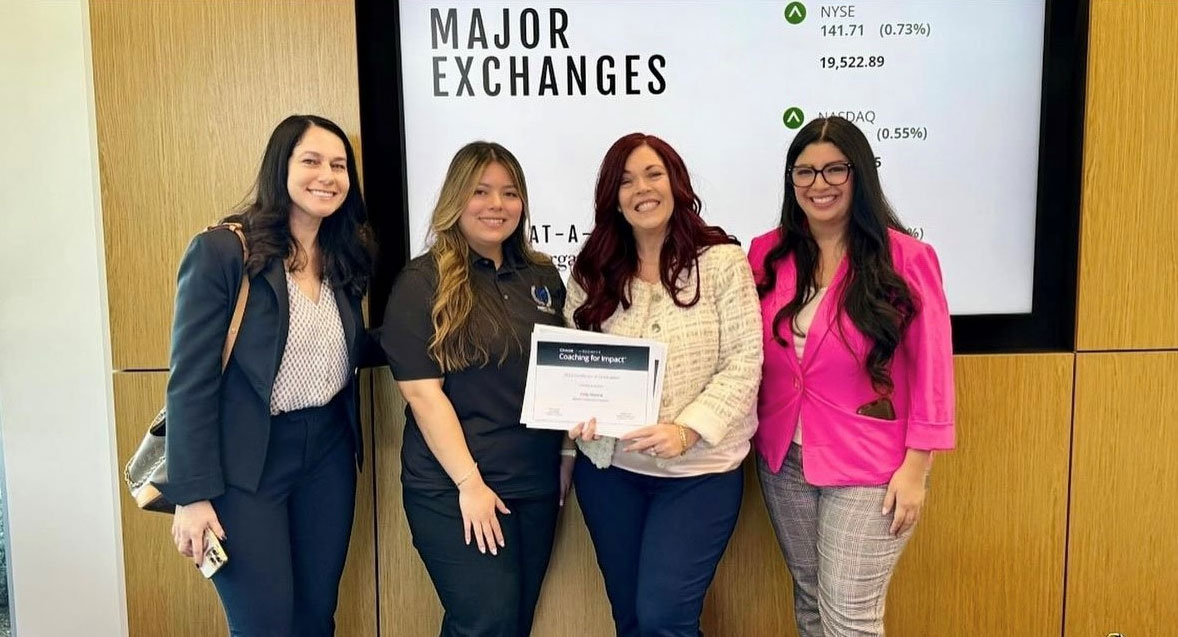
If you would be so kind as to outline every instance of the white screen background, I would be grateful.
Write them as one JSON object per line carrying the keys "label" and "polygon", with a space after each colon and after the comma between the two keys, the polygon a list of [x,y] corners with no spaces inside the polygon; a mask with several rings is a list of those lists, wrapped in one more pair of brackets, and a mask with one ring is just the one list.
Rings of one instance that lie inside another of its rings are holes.
{"label": "white screen background", "polygon": [[[787,107],[801,108],[807,121],[821,114],[847,114],[863,129],[879,159],[884,190],[903,221],[937,249],[953,314],[1024,313],[1031,311],[1044,19],[1043,0],[1011,2],[881,0],[853,4],[853,16],[825,17],[818,2],[805,2],[809,15],[798,25],[784,19],[785,2],[539,2],[492,4],[483,2],[402,2],[400,20],[411,254],[426,248],[428,220],[450,160],[460,146],[477,139],[500,142],[518,156],[527,178],[538,248],[564,264],[579,251],[580,241],[569,238],[570,225],[582,233],[592,229],[594,179],[604,153],[619,136],[636,131],[658,135],[677,149],[687,165],[706,220],[737,236],[744,243],[777,225],[781,203],[785,152],[795,133],[781,121]],[[587,95],[568,94],[566,57],[586,56]],[[820,57],[883,56],[884,65],[876,68],[822,69]],[[528,59],[529,95],[510,95],[509,58]],[[613,56],[616,95],[603,95],[595,88],[597,59]],[[540,45],[528,50],[520,41],[520,15],[530,7],[538,16]],[[455,36],[432,46],[431,8],[443,18],[456,8]],[[550,48],[549,19],[553,7],[565,12],[567,47]],[[498,58],[502,67],[489,76],[502,87],[499,96],[485,95],[482,64],[489,55]],[[552,56],[557,94],[538,95],[543,57]],[[469,47],[473,8],[480,11],[489,48]],[[456,58],[473,58],[469,75],[475,95],[457,95],[461,73]],[[625,58],[637,54],[637,95],[625,95]],[[658,81],[647,66],[652,56],[663,56],[664,91],[654,95],[647,84]],[[881,129],[922,128],[925,139],[881,139]],[[493,42],[503,31],[503,8],[509,9],[510,46],[500,51]],[[880,30],[901,25],[922,25],[913,36],[884,37]],[[824,35],[823,26],[853,32],[851,36]],[[435,83],[449,96],[435,96]]]}

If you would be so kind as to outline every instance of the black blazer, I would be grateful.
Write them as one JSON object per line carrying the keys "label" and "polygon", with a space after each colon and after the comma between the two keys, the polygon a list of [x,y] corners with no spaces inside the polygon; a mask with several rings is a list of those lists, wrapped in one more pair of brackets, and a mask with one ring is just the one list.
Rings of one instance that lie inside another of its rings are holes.
{"label": "black blazer", "polygon": [[[235,233],[226,229],[201,233],[192,240],[180,264],[171,343],[171,371],[166,394],[167,422],[166,436],[167,482],[156,485],[168,500],[179,505],[221,496],[228,484],[254,493],[259,483],[266,456],[270,430],[270,396],[286,342],[289,325],[289,300],[282,260],[274,259],[251,281],[245,311],[230,360],[222,376],[220,359],[244,267],[241,245]],[[361,299],[339,289],[334,289],[353,373],[346,387],[341,392],[355,444],[358,465],[362,456],[362,437],[358,415],[357,367],[385,364],[380,347],[364,329]]]}

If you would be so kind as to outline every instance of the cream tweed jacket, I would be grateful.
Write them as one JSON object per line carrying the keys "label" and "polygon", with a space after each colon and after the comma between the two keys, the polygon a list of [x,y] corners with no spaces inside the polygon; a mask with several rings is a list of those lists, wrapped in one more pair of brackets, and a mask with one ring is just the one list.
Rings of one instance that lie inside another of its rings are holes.
{"label": "cream tweed jacket", "polygon": [[[655,339],[668,344],[668,358],[659,421],[687,426],[699,434],[702,439],[682,456],[657,461],[657,466],[664,468],[687,459],[748,446],[757,426],[756,405],[763,359],[762,325],[759,302],[749,264],[739,245],[716,245],[701,253],[697,271],[683,273],[680,299],[686,300],[694,296],[697,277],[700,284],[700,300],[688,309],[675,304],[661,283],[648,283],[634,278],[630,285],[631,307],[625,310],[620,306],[602,326],[603,333]],[[604,436],[597,440],[577,443],[584,454],[600,469],[610,466],[618,439]],[[586,301],[585,291],[570,278],[565,309],[566,324],[573,326],[572,313]]]}

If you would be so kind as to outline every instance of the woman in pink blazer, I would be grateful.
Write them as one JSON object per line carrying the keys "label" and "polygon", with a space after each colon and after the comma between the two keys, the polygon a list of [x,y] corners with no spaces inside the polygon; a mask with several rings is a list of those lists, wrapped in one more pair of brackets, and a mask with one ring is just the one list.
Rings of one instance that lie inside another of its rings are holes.
{"label": "woman in pink blazer", "polygon": [[954,448],[954,390],[950,319],[934,249],[908,235],[883,195],[871,146],[861,131],[843,117],[815,119],[800,130],[788,150],[785,191],[779,227],[753,240],[749,255],[761,302],[765,351],[756,443],[759,475],[770,516],[794,581],[795,613],[801,637],[883,636],[884,601],[890,576],[922,510],[932,451]]}

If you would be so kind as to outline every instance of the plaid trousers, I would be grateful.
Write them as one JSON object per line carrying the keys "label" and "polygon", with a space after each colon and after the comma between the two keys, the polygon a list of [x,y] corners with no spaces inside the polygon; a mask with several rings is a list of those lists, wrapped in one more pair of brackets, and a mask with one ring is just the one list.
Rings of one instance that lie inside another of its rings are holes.
{"label": "plaid trousers", "polygon": [[893,516],[881,514],[887,486],[837,487],[816,487],[806,481],[802,472],[801,447],[792,444],[780,471],[772,473],[761,456],[757,455],[758,473],[769,515],[794,583],[795,616],[800,637],[881,637],[885,634],[883,621],[887,588],[896,564],[913,531],[909,529],[897,537],[888,532]]}

